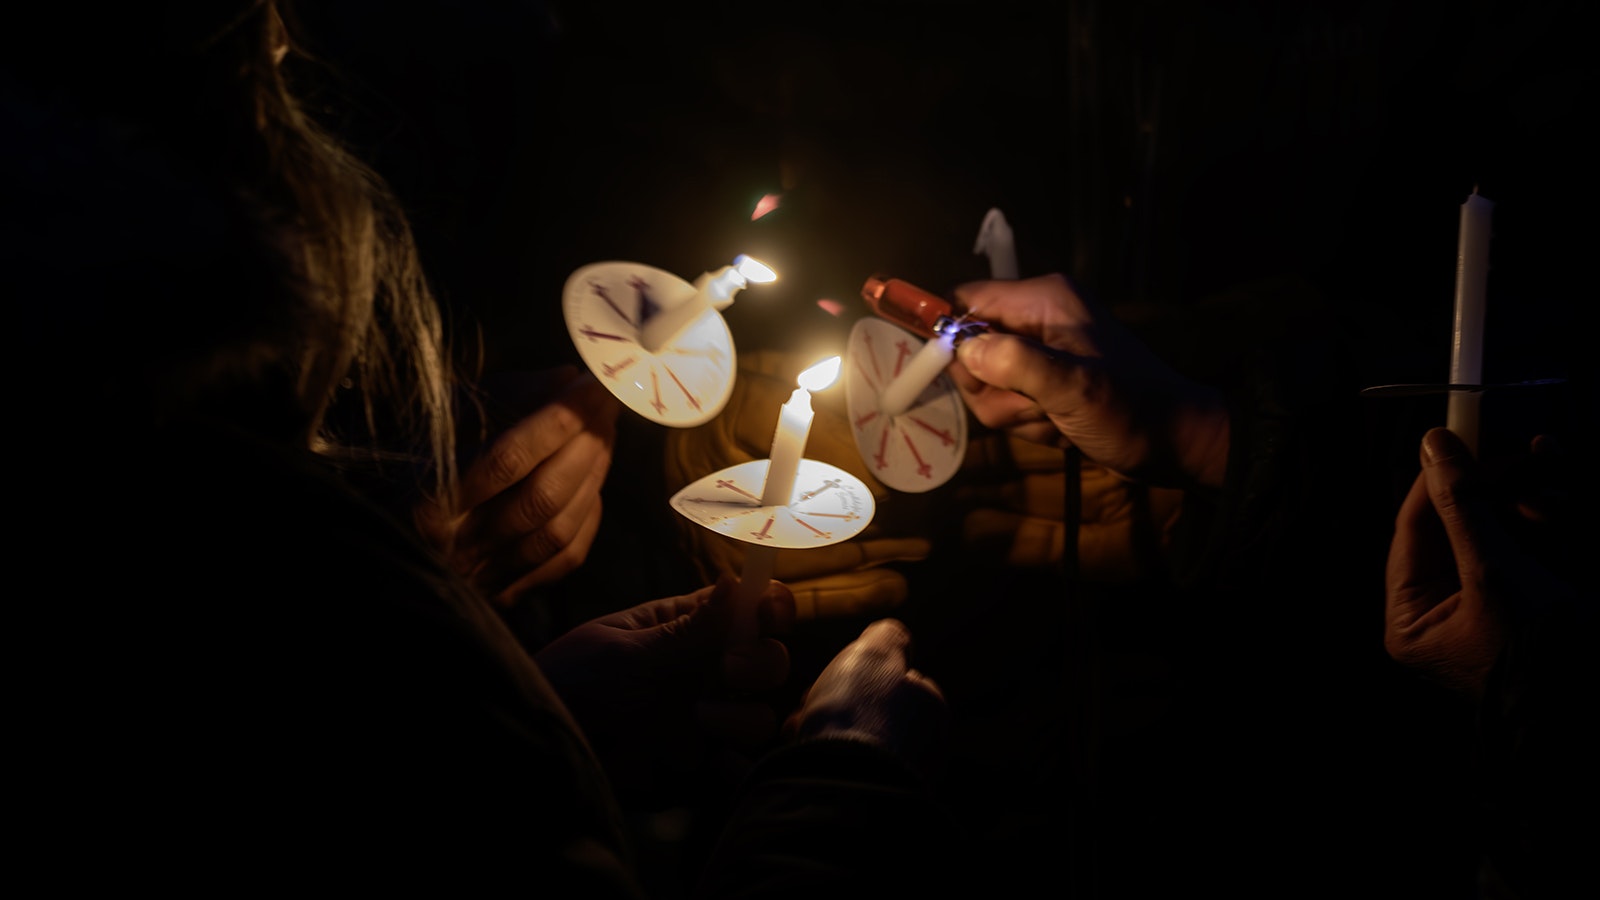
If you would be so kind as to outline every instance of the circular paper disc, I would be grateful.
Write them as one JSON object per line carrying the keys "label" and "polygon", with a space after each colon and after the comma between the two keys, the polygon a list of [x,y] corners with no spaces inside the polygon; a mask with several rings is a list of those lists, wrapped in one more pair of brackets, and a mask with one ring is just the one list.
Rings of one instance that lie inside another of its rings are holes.
{"label": "circular paper disc", "polygon": [[753,460],[713,473],[683,488],[670,499],[672,508],[703,527],[745,542],[782,549],[804,549],[837,543],[858,535],[875,515],[875,500],[866,484],[846,471],[818,460],[802,459],[799,464],[792,502],[787,506],[761,506],[759,502],[770,460]]}
{"label": "circular paper disc", "polygon": [[563,309],[568,332],[586,365],[605,386],[629,408],[655,422],[676,427],[693,427],[709,421],[723,409],[731,395],[736,362],[731,334],[722,316],[712,308],[653,354],[640,343],[640,325],[654,308],[671,308],[696,291],[693,285],[669,272],[638,263],[616,261],[591,264],[578,269],[567,279],[563,296]]}
{"label": "circular paper disc", "polygon": [[893,490],[911,493],[924,492],[945,484],[961,466],[967,447],[967,410],[953,381],[942,371],[919,395],[907,410],[891,419],[879,411],[879,395],[900,370],[925,344],[926,340],[882,319],[864,318],[854,323],[849,338],[844,374],[848,415],[857,449],[872,474]]}

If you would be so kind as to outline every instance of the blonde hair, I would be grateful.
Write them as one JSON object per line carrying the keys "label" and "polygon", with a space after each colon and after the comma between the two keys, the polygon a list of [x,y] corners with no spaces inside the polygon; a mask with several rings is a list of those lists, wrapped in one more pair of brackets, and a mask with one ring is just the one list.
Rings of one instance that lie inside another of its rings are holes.
{"label": "blonde hair", "polygon": [[331,72],[302,52],[284,53],[294,43],[285,0],[170,0],[155,7],[112,3],[93,29],[78,28],[81,10],[61,4],[31,4],[17,33],[30,35],[0,67],[0,109],[8,138],[0,147],[9,163],[0,174],[7,239],[0,250],[18,283],[23,331],[51,379],[39,393],[37,414],[64,444],[109,433],[139,445],[182,436],[187,422],[217,424],[272,442],[313,451],[368,487],[413,495],[412,485],[446,503],[455,499],[454,365],[445,311],[430,292],[406,216],[381,177],[345,148],[319,118],[317,87]]}
{"label": "blonde hair", "polygon": [[408,219],[381,177],[353,154],[304,109],[280,62],[295,43],[277,1],[261,0],[233,28],[241,29],[243,74],[263,144],[263,189],[278,195],[254,198],[291,216],[301,316],[299,340],[287,360],[295,391],[306,414],[304,438],[315,452],[346,465],[386,467],[393,463],[431,474],[431,490],[451,500],[455,483],[452,370],[443,314],[425,279]]}

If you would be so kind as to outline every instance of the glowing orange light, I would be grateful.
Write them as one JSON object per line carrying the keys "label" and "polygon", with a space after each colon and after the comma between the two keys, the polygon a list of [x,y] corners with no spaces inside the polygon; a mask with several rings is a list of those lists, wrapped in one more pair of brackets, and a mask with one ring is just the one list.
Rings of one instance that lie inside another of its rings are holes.
{"label": "glowing orange light", "polygon": [[823,298],[816,301],[818,306],[823,310],[836,318],[841,315],[844,308],[842,304],[834,299]]}
{"label": "glowing orange light", "polygon": [[781,194],[768,193],[764,195],[757,203],[751,215],[751,220],[755,221],[776,210],[781,202]]}

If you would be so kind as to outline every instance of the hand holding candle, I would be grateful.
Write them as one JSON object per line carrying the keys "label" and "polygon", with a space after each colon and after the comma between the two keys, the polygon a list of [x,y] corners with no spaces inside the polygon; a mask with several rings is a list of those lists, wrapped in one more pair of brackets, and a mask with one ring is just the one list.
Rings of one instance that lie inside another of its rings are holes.
{"label": "hand holding candle", "polygon": [[[833,384],[839,375],[842,361],[839,356],[833,356],[803,371],[797,378],[798,385],[780,411],[769,455],[768,467],[760,501],[762,507],[788,507],[792,502],[795,483],[814,415],[810,400],[810,392],[824,389]],[[747,549],[735,606],[735,619],[729,635],[735,642],[753,640],[757,635],[756,604],[773,575],[777,550],[771,545],[755,544]]]}

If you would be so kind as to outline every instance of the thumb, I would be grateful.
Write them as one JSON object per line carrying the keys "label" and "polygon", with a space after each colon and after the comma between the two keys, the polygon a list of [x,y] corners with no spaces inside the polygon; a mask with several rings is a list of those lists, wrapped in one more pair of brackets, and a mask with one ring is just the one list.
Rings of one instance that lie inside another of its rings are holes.
{"label": "thumb", "polygon": [[1430,499],[1444,526],[1457,566],[1463,588],[1473,585],[1479,586],[1472,594],[1481,596],[1484,563],[1499,551],[1504,539],[1493,516],[1485,485],[1470,451],[1457,435],[1443,427],[1435,427],[1425,434],[1422,443],[1423,473]]}
{"label": "thumb", "polygon": [[695,611],[683,613],[673,618],[631,633],[629,643],[650,660],[651,667],[663,671],[679,671],[697,665],[711,654],[715,645],[714,632],[708,625],[706,611],[703,607]]}
{"label": "thumb", "polygon": [[706,659],[720,646],[723,626],[718,620],[719,612],[713,604],[710,591],[696,592],[704,597],[698,602],[688,603],[695,595],[675,599],[676,614],[666,607],[656,622],[626,629],[634,646],[641,648],[661,665],[691,664]]}
{"label": "thumb", "polygon": [[1048,409],[1048,400],[1064,392],[1075,369],[1072,355],[1048,347],[1023,336],[990,332],[967,339],[957,349],[957,358],[971,375],[992,386],[1021,393]]}

